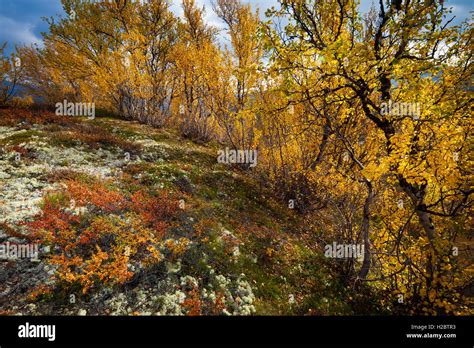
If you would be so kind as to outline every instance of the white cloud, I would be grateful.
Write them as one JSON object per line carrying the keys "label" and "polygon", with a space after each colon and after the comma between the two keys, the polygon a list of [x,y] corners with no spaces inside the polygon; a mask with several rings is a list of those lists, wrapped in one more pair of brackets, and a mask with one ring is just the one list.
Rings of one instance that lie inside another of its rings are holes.
{"label": "white cloud", "polygon": [[[217,16],[212,9],[212,5],[210,0],[196,0],[195,2],[197,7],[202,8],[204,5],[205,9],[205,15],[204,19],[206,23],[212,26],[223,29],[224,25]],[[183,10],[181,5],[181,1],[173,1],[171,4],[171,9],[173,13],[183,19]]]}
{"label": "white cloud", "polygon": [[35,44],[42,45],[42,40],[37,36],[33,32],[35,25],[28,23],[15,21],[14,19],[0,15],[0,23],[3,23],[0,27],[0,42],[4,42],[6,41],[10,44],[24,44],[28,45]]}

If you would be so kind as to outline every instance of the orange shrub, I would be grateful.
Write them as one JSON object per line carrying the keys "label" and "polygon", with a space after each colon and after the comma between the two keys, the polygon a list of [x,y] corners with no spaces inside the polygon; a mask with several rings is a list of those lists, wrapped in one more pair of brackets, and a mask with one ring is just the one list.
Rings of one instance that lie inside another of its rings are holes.
{"label": "orange shrub", "polygon": [[131,202],[130,206],[131,210],[139,214],[143,218],[147,225],[155,227],[160,225],[163,219],[167,219],[174,215],[178,209],[179,205],[178,201],[169,199],[171,198],[165,193],[159,197],[153,197],[141,191],[138,191],[131,196]]}
{"label": "orange shrub", "polygon": [[197,286],[195,286],[192,290],[188,292],[188,296],[186,298],[183,303],[183,307],[187,310],[187,315],[192,316],[197,316],[202,314],[201,306],[202,304],[201,302],[199,290]]}
{"label": "orange shrub", "polygon": [[7,108],[5,109],[0,109],[0,126],[15,126],[22,122],[22,128],[28,128],[34,124],[40,125],[51,124],[57,124],[65,126],[70,126],[76,124],[80,121],[72,117],[66,116],[58,116],[54,113],[50,111],[42,110],[35,110],[15,108]]}
{"label": "orange shrub", "polygon": [[[79,285],[84,293],[102,285],[112,285],[123,284],[132,278],[135,269],[160,262],[163,258],[159,250],[161,240],[169,226],[168,220],[172,218],[178,203],[166,195],[154,197],[141,191],[130,196],[105,182],[94,181],[90,182],[79,181],[68,179],[63,192],[56,193],[45,197],[42,212],[36,216],[32,222],[25,223],[38,243],[53,246],[47,261],[57,267],[56,279],[64,286]],[[73,199],[78,206],[88,206],[89,213],[80,216],[75,214],[74,208],[69,205]]]}
{"label": "orange shrub", "polygon": [[86,188],[84,187],[84,183],[79,181],[70,180],[66,182],[68,194],[75,200],[76,204],[83,206],[91,205],[105,212],[109,213],[116,212],[124,208],[127,203],[124,196],[119,192],[108,187],[104,183],[98,182],[94,182]]}

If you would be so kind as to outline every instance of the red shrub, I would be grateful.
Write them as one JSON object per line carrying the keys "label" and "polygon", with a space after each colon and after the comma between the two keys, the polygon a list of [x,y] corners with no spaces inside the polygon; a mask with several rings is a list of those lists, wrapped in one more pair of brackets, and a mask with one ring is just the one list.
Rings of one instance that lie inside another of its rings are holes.
{"label": "red shrub", "polygon": [[[142,267],[161,261],[162,256],[159,250],[160,242],[168,227],[168,221],[177,209],[178,203],[167,196],[155,197],[140,191],[130,196],[105,183],[94,180],[87,182],[68,179],[64,191],[45,197],[42,213],[37,215],[32,222],[26,223],[35,239],[40,243],[45,243],[54,247],[48,261],[58,267],[56,277],[65,285],[79,284],[84,294],[94,287],[103,284],[111,285],[122,284],[133,276],[131,265]],[[70,204],[72,200],[78,206],[88,206],[89,213],[81,216],[75,215]]]}

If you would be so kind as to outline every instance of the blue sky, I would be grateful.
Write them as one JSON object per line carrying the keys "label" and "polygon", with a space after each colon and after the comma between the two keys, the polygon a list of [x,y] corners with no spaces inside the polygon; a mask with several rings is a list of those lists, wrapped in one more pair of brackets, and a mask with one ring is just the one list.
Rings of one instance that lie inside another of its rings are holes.
{"label": "blue sky", "polygon": [[[0,0],[0,43],[7,41],[10,48],[17,44],[26,44],[41,43],[41,32],[48,31],[48,27],[41,17],[46,17],[55,16],[63,13],[60,0]],[[457,18],[456,22],[470,16],[469,12],[473,10],[473,6],[470,0],[447,0],[448,6],[453,6],[453,13]],[[210,4],[211,0],[195,0],[198,4],[206,6],[207,12],[207,21],[212,24],[218,26],[222,26],[222,24],[212,11]],[[277,4],[277,0],[251,0],[252,5],[260,7],[262,13],[269,7]],[[361,9],[365,12],[371,5],[373,0],[361,0]],[[180,0],[171,0],[173,9],[176,13],[180,13]]]}

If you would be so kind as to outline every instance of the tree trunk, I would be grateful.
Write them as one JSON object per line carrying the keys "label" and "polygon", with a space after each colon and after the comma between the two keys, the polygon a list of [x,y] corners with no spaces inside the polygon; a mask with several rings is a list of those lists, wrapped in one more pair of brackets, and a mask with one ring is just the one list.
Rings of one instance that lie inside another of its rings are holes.
{"label": "tree trunk", "polygon": [[368,193],[367,197],[365,201],[363,212],[363,219],[361,229],[363,235],[364,245],[364,256],[363,263],[357,278],[365,280],[369,272],[371,266],[370,251],[370,242],[369,233],[370,221],[369,223],[370,215],[370,206],[373,199],[373,192],[372,185],[369,180],[365,180],[368,189]]}

